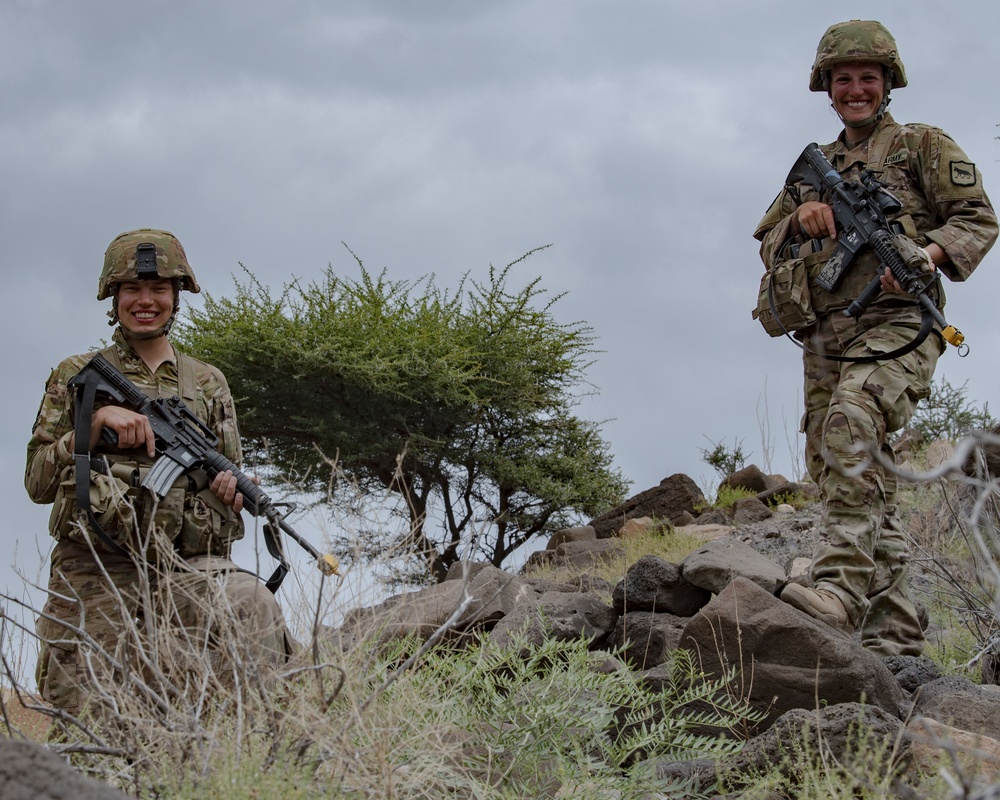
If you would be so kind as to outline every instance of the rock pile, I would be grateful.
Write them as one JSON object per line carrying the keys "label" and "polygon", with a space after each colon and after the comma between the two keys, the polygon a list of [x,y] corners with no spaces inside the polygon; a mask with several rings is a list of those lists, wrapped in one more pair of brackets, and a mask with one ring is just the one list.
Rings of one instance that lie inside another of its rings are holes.
{"label": "rock pile", "polygon": [[[897,758],[919,770],[934,772],[946,747],[966,754],[977,769],[980,783],[1000,782],[1000,687],[980,686],[956,677],[942,677],[933,662],[923,657],[878,658],[853,640],[781,602],[777,596],[789,580],[805,581],[818,511],[815,505],[798,511],[779,502],[794,495],[808,496],[808,488],[749,469],[728,479],[731,485],[752,486],[757,494],[737,504],[729,516],[718,512],[698,513],[707,505],[687,476],[672,476],[583,527],[561,531],[515,575],[484,564],[457,565],[445,582],[350,614],[341,627],[328,633],[347,647],[377,631],[382,640],[411,635],[426,637],[446,623],[452,642],[476,632],[501,645],[527,627],[529,643],[586,637],[592,650],[618,650],[622,669],[637,669],[652,689],[673,649],[690,650],[707,675],[720,676],[732,665],[739,665],[738,683],[764,718],[740,754],[723,767],[740,770],[777,763],[790,737],[799,742],[807,728],[837,757],[845,753],[849,730],[860,722],[882,741],[894,742]],[[706,541],[677,565],[651,555],[637,560],[615,586],[586,573],[589,566],[624,554],[622,536],[654,519],[667,520]],[[655,765],[662,775],[714,777],[715,765],[686,762]],[[557,579],[536,577],[541,565]]]}

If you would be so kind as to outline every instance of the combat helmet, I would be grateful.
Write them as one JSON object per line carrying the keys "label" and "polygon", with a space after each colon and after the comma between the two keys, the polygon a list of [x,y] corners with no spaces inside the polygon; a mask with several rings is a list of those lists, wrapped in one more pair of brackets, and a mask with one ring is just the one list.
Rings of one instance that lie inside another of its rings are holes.
{"label": "combat helmet", "polygon": [[173,234],[167,231],[143,228],[119,234],[107,248],[102,272],[99,279],[97,299],[103,300],[114,294],[114,287],[121,282],[149,278],[163,278],[176,280],[179,288],[199,294],[200,288],[181,244]]}
{"label": "combat helmet", "polygon": [[829,91],[829,73],[833,66],[844,63],[875,62],[883,65],[889,71],[885,89],[906,87],[907,83],[904,67],[900,59],[895,39],[882,23],[874,21],[851,20],[830,26],[821,39],[817,48],[816,58],[811,70],[809,86],[811,92],[825,92]]}

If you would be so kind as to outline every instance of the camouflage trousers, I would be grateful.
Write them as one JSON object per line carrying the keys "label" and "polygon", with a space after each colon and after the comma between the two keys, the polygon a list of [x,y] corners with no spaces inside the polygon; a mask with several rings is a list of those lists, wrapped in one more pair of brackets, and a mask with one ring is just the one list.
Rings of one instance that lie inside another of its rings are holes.
{"label": "camouflage trousers", "polygon": [[214,679],[227,683],[227,674],[237,667],[270,674],[286,662],[292,641],[275,598],[256,577],[239,571],[231,561],[216,557],[193,558],[167,566],[138,563],[129,558],[99,551],[98,559],[87,544],[66,539],[57,543],[52,554],[48,598],[35,626],[41,645],[35,674],[40,695],[51,705],[77,715],[96,694],[108,695],[110,686],[121,686],[128,677],[146,682],[162,695],[165,681],[181,687],[196,673],[212,672]]}
{"label": "camouflage trousers", "polygon": [[[908,424],[920,399],[927,397],[937,361],[945,345],[933,331],[916,350],[899,358],[869,363],[836,362],[805,352],[805,412],[802,429],[806,436],[806,468],[818,487],[823,504],[819,544],[813,558],[810,575],[817,586],[840,597],[865,647],[882,655],[918,655],[923,649],[924,635],[907,587],[908,549],[905,533],[896,517],[897,480],[891,468],[883,467],[857,446],[875,448],[889,465],[895,461],[887,436]],[[864,319],[865,329],[860,333],[858,323],[837,313],[821,318],[804,342],[814,352],[858,357],[890,352],[913,340],[919,324],[896,321],[891,313],[874,309]]]}

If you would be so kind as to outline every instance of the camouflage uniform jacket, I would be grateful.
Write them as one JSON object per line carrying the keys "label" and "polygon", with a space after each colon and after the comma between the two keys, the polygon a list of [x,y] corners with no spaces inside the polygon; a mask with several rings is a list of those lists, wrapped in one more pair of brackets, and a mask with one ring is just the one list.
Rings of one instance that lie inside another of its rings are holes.
{"label": "camouflage uniform jacket", "polygon": [[[998,238],[998,222],[975,166],[953,140],[938,128],[921,124],[898,125],[887,113],[865,143],[849,150],[842,138],[821,148],[838,173],[849,181],[857,179],[867,166],[878,171],[878,177],[903,206],[900,212],[890,217],[921,247],[937,242],[950,259],[937,267],[952,281],[965,281]],[[788,255],[786,246],[790,241],[803,243],[804,237],[790,237],[791,216],[800,204],[809,201],[829,202],[829,197],[819,195],[810,184],[801,183],[784,186],[753,234],[761,242],[760,255],[767,268]],[[822,254],[809,268],[810,287],[814,311],[820,316],[846,308],[875,274],[879,259],[869,248],[861,252],[835,293],[829,293],[815,285],[815,278],[836,245],[835,241],[823,240]],[[874,306],[901,306],[901,296],[882,295]],[[869,147],[882,147],[881,163],[869,164]],[[915,305],[896,312],[919,321],[919,313]],[[937,300],[943,308],[943,291]]]}
{"label": "camouflage uniform jacket", "polygon": [[[241,517],[216,500],[209,489],[196,490],[187,476],[182,476],[164,499],[153,510],[150,493],[134,486],[135,479],[118,480],[121,476],[140,475],[151,463],[145,452],[118,453],[99,446],[92,455],[103,454],[112,468],[110,477],[91,470],[91,497],[93,509],[102,526],[119,544],[134,547],[137,531],[153,522],[174,549],[185,557],[208,554],[228,556],[230,543],[243,536]],[[54,504],[49,527],[55,539],[79,537],[81,530],[75,498],[75,469],[70,441],[73,433],[75,397],[67,383],[91,358],[93,353],[73,356],[62,361],[49,377],[27,450],[25,486],[33,502]],[[240,441],[233,399],[224,376],[218,369],[185,354],[164,363],[153,374],[117,329],[111,347],[103,351],[131,382],[150,397],[179,396],[219,438],[219,450],[235,464],[241,461]],[[90,538],[100,550],[102,546],[96,536]],[[143,514],[148,508],[152,518]]]}

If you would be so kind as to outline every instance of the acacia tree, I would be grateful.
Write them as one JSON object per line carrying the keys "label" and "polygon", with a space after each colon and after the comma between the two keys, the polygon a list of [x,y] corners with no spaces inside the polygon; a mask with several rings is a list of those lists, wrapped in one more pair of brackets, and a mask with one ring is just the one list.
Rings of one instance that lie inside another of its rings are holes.
{"label": "acacia tree", "polygon": [[385,532],[369,531],[369,556],[401,543],[419,558],[420,572],[440,581],[468,546],[497,567],[529,539],[573,523],[581,515],[595,515],[621,500],[627,487],[596,424],[573,415],[593,352],[592,330],[583,323],[559,324],[551,313],[558,296],[546,300],[538,278],[516,291],[507,286],[514,262],[500,271],[491,266],[486,283],[464,278],[453,293],[438,289],[432,276],[414,282],[389,280],[385,271],[373,276],[355,256],[361,276],[356,280],[337,275],[329,267],[322,281],[305,286],[293,280],[276,297],[249,273],[231,299],[207,296],[202,310],[189,310],[176,338],[183,348],[224,370],[239,404],[241,428],[249,450],[263,453],[276,469],[299,476],[307,489],[327,489],[323,454],[336,454],[343,473],[362,488],[386,487],[401,498],[407,525],[388,543]]}

